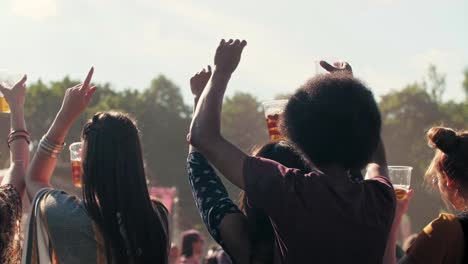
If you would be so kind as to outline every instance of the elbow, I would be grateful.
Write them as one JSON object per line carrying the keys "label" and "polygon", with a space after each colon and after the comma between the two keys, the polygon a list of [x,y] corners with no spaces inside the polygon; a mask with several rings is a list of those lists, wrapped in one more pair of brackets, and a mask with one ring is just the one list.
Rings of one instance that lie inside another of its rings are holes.
{"label": "elbow", "polygon": [[207,143],[207,139],[206,141],[207,136],[202,129],[201,129],[197,127],[192,127],[190,131],[189,140],[190,144],[198,149],[202,149]]}
{"label": "elbow", "polygon": [[188,140],[191,145],[203,152],[203,150],[207,149],[215,139],[222,137],[219,133],[215,133],[207,131],[201,128],[196,126],[192,126],[190,130],[190,134]]}

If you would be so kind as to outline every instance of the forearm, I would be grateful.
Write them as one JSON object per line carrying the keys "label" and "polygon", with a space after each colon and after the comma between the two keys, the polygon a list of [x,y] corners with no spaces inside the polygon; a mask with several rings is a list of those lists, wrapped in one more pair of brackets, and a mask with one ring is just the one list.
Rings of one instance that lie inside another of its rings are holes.
{"label": "forearm", "polygon": [[243,165],[246,155],[239,149],[221,136],[220,131],[220,125],[222,106],[222,101],[227,84],[230,78],[230,74],[225,74],[219,73],[215,70],[208,88],[204,90],[198,104],[192,121],[189,141],[195,147],[230,181],[237,186],[242,189],[244,188],[243,173]]}
{"label": "forearm", "polygon": [[231,75],[217,72],[216,69],[208,86],[203,92],[195,111],[195,112],[191,127],[191,137],[190,139],[192,144],[203,153],[206,146],[210,143],[208,139],[214,137],[220,137],[220,128],[222,104],[225,91]]}
{"label": "forearm", "polygon": [[66,120],[66,118],[62,116],[59,111],[53,123],[49,129],[45,136],[50,140],[55,143],[58,144],[63,144],[63,143],[74,120]]}
{"label": "forearm", "polygon": [[396,252],[396,248],[398,232],[398,227],[399,225],[395,226],[397,227],[392,227],[392,229],[390,233],[388,238],[384,257],[383,262],[383,264],[395,264],[397,263]]}
{"label": "forearm", "polygon": [[[50,186],[50,179],[57,163],[57,157],[46,151],[42,147],[40,142],[35,155],[29,167],[26,177],[27,190],[30,198],[32,199],[38,191],[42,188]],[[52,143],[58,145],[62,145],[71,125],[72,122],[64,120],[59,114],[46,134],[45,138]]]}
{"label": "forearm", "polygon": [[239,209],[229,197],[228,193],[222,182],[208,162],[199,152],[193,152],[189,154],[187,161],[189,181],[190,183],[195,202],[199,210],[201,216],[209,232],[216,241],[222,245],[225,238],[223,238],[220,229],[219,231],[220,224],[226,215],[236,213],[242,214]]}
{"label": "forearm", "polygon": [[[10,143],[11,163],[12,166],[21,166],[25,169],[29,163],[29,151],[28,142],[21,138],[14,140]],[[12,111],[10,119],[11,121],[11,132],[18,131],[22,131],[20,130],[27,131],[24,116],[24,112],[21,108],[21,110],[16,110]]]}
{"label": "forearm", "polygon": [[[12,184],[18,192],[22,195],[24,190],[25,185],[24,180],[26,169],[29,163],[29,146],[27,140],[22,138],[18,138],[10,142],[10,169],[3,179],[1,184]],[[10,116],[11,124],[10,128],[11,132],[23,130],[26,131],[26,127],[24,117],[24,113],[23,108],[12,108],[11,114]]]}
{"label": "forearm", "polygon": [[[195,114],[196,108],[198,104],[198,102],[200,98],[199,96],[195,96],[194,98],[193,113],[193,117]],[[188,152],[190,156],[190,153],[197,151],[197,149],[191,144],[189,144],[189,150]],[[187,138],[188,141],[191,139]],[[190,130],[189,133],[188,138],[190,134]]]}
{"label": "forearm", "polygon": [[374,163],[379,165],[380,172],[380,176],[383,176],[388,178],[387,159],[386,158],[385,147],[383,142],[381,138],[379,142],[379,143],[371,159],[371,163]]}

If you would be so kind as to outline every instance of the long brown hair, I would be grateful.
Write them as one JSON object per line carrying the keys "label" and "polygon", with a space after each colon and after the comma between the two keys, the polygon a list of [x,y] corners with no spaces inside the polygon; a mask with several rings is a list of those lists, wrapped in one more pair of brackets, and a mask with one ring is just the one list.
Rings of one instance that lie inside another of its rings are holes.
{"label": "long brown hair", "polygon": [[163,210],[155,210],[152,203],[148,192],[139,133],[134,121],[127,115],[117,112],[105,112],[96,114],[85,126],[82,133],[83,145],[82,155],[83,177],[83,200],[88,213],[97,225],[104,238],[108,263],[167,263],[169,246],[169,242],[167,226],[167,216]]}
{"label": "long brown hair", "polygon": [[[239,208],[246,214],[248,223],[249,234],[253,244],[254,261],[260,263],[273,263],[274,251],[274,231],[268,216],[263,210],[250,206],[248,202],[248,198],[244,191],[240,192]],[[289,168],[295,168],[300,170],[305,173],[309,172],[311,170],[307,162],[300,153],[289,143],[285,141],[280,141],[276,142],[271,142],[260,147],[253,151],[253,155],[259,157],[270,159],[278,162]]]}
{"label": "long brown hair", "polygon": [[428,142],[430,146],[436,149],[435,155],[425,175],[426,181],[431,183],[436,177],[441,176],[455,181],[464,192],[468,191],[468,131],[462,131],[458,132],[450,128],[442,127],[432,127],[427,133]]}

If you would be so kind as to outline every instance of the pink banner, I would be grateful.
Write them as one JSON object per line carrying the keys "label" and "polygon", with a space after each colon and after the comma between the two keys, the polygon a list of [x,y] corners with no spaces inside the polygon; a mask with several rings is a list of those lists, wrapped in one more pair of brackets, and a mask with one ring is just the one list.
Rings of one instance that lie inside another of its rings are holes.
{"label": "pink banner", "polygon": [[174,201],[176,193],[176,188],[174,187],[150,187],[149,192],[151,197],[155,197],[156,198],[165,205],[169,212],[170,213],[172,212],[173,208]]}

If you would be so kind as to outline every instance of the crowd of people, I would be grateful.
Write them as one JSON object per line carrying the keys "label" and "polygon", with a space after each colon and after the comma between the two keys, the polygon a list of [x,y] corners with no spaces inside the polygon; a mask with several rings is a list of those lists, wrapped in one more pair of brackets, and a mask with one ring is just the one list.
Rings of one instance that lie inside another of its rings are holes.
{"label": "crowd of people", "polygon": [[[320,63],[329,73],[315,76],[306,82],[291,96],[281,117],[280,127],[282,139],[265,144],[249,155],[223,137],[220,129],[222,101],[230,79],[240,62],[242,52],[248,43],[240,40],[222,40],[215,53],[213,69],[209,66],[194,75],[190,81],[194,102],[194,113],[188,136],[187,179],[191,187],[196,206],[207,229],[219,246],[210,250],[205,263],[463,263],[468,261],[468,132],[433,126],[427,133],[428,144],[435,149],[435,156],[424,178],[438,190],[445,201],[458,210],[459,214],[442,214],[424,228],[402,254],[396,254],[398,228],[414,192],[410,190],[404,198],[397,200],[388,173],[384,145],[381,139],[381,116],[373,94],[361,81],[353,77],[351,66],[346,63]],[[167,211],[164,205],[149,195],[139,132],[135,120],[122,112],[97,112],[82,128],[82,200],[50,185],[50,179],[70,128],[89,103],[97,88],[91,84],[94,71],[92,67],[83,83],[67,89],[62,105],[48,131],[40,141],[33,159],[29,161],[29,136],[24,119],[24,107],[26,91],[26,76],[13,86],[0,88],[11,109],[11,129],[7,140],[11,155],[10,168],[3,178],[0,188],[0,263],[142,263],[201,264],[205,238],[196,229],[183,232],[181,248],[171,243]],[[26,194],[32,204],[23,240],[20,229],[21,197]],[[217,171],[243,191],[239,203],[230,198]]]}

